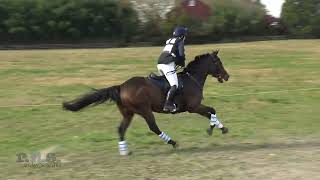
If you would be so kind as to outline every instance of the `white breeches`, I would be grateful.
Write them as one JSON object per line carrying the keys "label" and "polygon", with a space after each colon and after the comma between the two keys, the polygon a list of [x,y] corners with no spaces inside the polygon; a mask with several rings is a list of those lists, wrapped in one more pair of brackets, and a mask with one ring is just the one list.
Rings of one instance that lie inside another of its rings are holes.
{"label": "white breeches", "polygon": [[173,61],[172,63],[166,64],[158,64],[157,66],[158,70],[161,75],[165,75],[165,76],[168,81],[171,87],[172,86],[176,85],[177,89],[178,87],[178,79],[175,69],[175,64]]}

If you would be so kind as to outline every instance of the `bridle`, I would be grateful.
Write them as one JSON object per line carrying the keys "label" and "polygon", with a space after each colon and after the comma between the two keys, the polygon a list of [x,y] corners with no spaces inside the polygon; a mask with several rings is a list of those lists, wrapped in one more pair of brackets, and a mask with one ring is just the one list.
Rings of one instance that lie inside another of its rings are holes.
{"label": "bridle", "polygon": [[[216,59],[212,54],[209,53],[209,55],[213,61],[214,65],[217,66],[218,66],[219,61],[217,57]],[[224,81],[222,80],[222,76],[221,71],[217,74],[217,77],[215,78],[217,78],[219,82],[220,82]]]}

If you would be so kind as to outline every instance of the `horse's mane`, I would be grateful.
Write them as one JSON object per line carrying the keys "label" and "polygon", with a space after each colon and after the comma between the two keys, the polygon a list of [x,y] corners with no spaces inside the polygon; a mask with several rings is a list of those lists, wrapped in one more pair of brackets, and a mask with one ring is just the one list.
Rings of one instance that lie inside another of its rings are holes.
{"label": "horse's mane", "polygon": [[202,59],[210,55],[211,54],[207,53],[205,54],[199,55],[194,58],[194,60],[189,63],[188,64],[186,68],[185,67],[185,71],[190,72],[190,70],[194,69],[201,64],[201,59]]}

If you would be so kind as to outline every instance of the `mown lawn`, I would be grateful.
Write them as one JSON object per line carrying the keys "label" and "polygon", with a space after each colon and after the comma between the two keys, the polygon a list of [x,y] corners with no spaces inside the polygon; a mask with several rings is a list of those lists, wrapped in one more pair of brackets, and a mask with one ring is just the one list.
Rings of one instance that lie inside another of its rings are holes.
{"label": "mown lawn", "polygon": [[[208,52],[214,49],[220,49],[220,56],[231,77],[228,83],[220,84],[211,77],[207,79],[204,95],[204,103],[215,108],[220,119],[230,130],[229,135],[222,135],[219,131],[215,131],[212,137],[207,136],[205,130],[208,126],[208,120],[196,115],[187,113],[175,115],[156,114],[157,122],[160,128],[180,143],[179,149],[174,150],[149,131],[142,117],[136,116],[127,133],[127,140],[133,155],[124,158],[118,155],[118,140],[117,129],[121,117],[115,105],[108,103],[76,113],[66,112],[58,104],[65,100],[69,100],[90,90],[90,87],[99,88],[118,84],[133,76],[145,76],[156,69],[156,61],[162,47],[105,49],[57,50],[0,51],[0,179],[205,179],[300,179],[304,178],[315,179],[319,178],[320,156],[320,121],[318,113],[320,108],[320,40],[291,40],[289,41],[273,41],[246,43],[214,44],[187,46],[188,61],[192,60],[194,56]],[[25,153],[29,155],[34,152],[40,152],[44,155],[51,152],[56,154],[57,159],[61,161],[61,167],[24,167],[22,163],[17,163],[17,153]],[[41,105],[39,106],[22,106],[24,105]]]}

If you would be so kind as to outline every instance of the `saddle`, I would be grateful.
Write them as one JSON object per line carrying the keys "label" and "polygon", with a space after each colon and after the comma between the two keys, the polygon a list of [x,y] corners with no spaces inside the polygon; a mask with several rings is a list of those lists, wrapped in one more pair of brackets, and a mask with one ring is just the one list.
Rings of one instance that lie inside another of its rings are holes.
{"label": "saddle", "polygon": [[[169,83],[164,75],[163,76],[159,76],[154,73],[150,73],[150,75],[146,78],[154,84],[159,87],[164,94],[168,94],[166,93],[168,92],[170,88],[170,84]],[[183,86],[183,82],[182,77],[178,75],[178,88],[176,92],[176,94],[180,94],[178,93],[182,90]]]}

